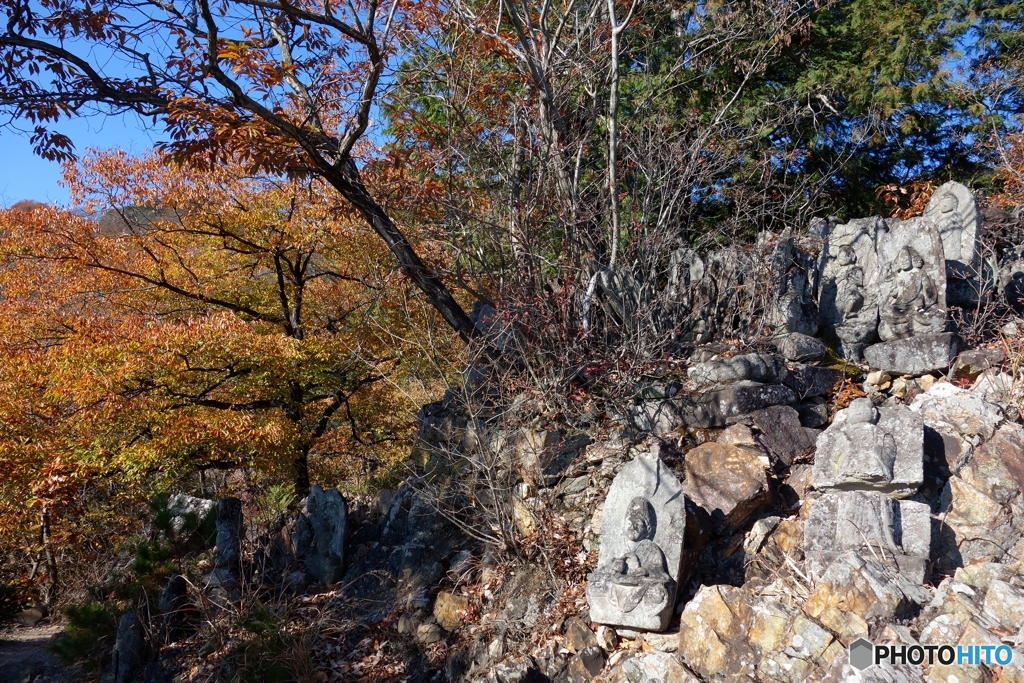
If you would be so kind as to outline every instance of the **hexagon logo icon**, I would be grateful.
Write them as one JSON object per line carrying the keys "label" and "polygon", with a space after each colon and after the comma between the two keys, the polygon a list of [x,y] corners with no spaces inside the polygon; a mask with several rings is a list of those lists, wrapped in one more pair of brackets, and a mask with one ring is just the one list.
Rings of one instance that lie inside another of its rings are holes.
{"label": "hexagon logo icon", "polygon": [[849,662],[852,667],[862,671],[873,665],[874,644],[864,638],[860,638],[851,643],[849,650]]}

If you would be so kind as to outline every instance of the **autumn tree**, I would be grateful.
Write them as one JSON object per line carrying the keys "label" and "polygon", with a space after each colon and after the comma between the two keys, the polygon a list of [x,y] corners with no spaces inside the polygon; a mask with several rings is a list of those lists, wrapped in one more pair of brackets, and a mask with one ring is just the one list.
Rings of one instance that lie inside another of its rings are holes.
{"label": "autumn tree", "polygon": [[[48,208],[7,212],[3,217],[2,316],[10,382],[38,383],[39,391],[8,392],[10,418],[2,448],[78,463],[123,482],[158,475],[174,478],[198,469],[259,464],[266,468],[290,470],[298,494],[309,490],[309,454],[374,456],[410,422],[393,382],[415,317],[405,308],[405,292],[347,208],[334,205],[319,180],[286,183],[259,177],[241,177],[241,168],[229,166],[201,173],[167,165],[157,154],[137,160],[117,153],[92,156],[66,174],[75,198],[89,209],[106,209],[99,221]],[[416,358],[404,360],[414,374]],[[53,415],[41,422],[29,416]]]}
{"label": "autumn tree", "polygon": [[396,38],[415,24],[416,5],[374,0],[334,2],[247,0],[189,0],[182,4],[156,0],[113,0],[97,5],[87,0],[56,3],[2,0],[7,20],[0,37],[0,107],[11,122],[28,121],[37,152],[48,159],[70,159],[73,143],[50,125],[65,117],[99,112],[132,112],[162,121],[170,140],[163,147],[176,158],[211,167],[228,159],[245,164],[246,169],[319,177],[338,193],[382,239],[404,272],[451,327],[465,340],[474,332],[469,319],[435,271],[424,262],[403,231],[368,190],[356,163],[360,144],[368,130],[376,96],[394,53]]}

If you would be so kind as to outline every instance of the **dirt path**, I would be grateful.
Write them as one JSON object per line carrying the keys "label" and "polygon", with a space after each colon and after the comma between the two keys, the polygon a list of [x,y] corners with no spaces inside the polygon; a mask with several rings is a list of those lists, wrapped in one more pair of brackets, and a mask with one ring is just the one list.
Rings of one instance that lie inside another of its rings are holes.
{"label": "dirt path", "polygon": [[32,683],[54,678],[59,668],[53,656],[47,653],[44,648],[61,630],[61,626],[47,625],[43,626],[24,627],[18,626],[0,628],[0,683]]}

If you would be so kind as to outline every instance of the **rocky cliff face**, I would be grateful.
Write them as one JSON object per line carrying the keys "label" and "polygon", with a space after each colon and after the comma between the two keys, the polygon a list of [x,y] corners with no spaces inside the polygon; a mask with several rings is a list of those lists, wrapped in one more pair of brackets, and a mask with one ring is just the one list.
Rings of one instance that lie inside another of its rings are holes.
{"label": "rocky cliff face", "polygon": [[[969,292],[990,299],[1012,289],[1013,275],[998,281],[977,256],[978,216],[969,193],[943,186],[952,199],[937,199],[924,217],[903,222],[877,218],[817,223],[811,237],[762,239],[763,260],[730,248],[701,258],[691,252],[678,256],[690,275],[672,285],[701,321],[681,332],[690,345],[665,374],[638,382],[627,405],[607,403],[574,421],[523,394],[500,400],[501,370],[517,369],[529,340],[491,307],[478,306],[474,314],[486,352],[466,371],[464,387],[421,409],[412,475],[400,489],[353,501],[317,488],[298,518],[279,530],[259,576],[304,604],[325,605],[339,625],[334,657],[317,658],[325,680],[351,680],[355,665],[375,656],[380,680],[513,682],[868,681],[1024,681],[1024,428],[1021,424],[1021,321],[1010,323],[983,348],[967,349],[947,311]],[[608,276],[601,283],[623,319],[642,303],[629,278]],[[730,314],[753,272],[766,264],[771,287],[765,299]],[[877,644],[905,657],[866,666],[861,654]],[[936,655],[946,646],[971,655],[948,663]]]}

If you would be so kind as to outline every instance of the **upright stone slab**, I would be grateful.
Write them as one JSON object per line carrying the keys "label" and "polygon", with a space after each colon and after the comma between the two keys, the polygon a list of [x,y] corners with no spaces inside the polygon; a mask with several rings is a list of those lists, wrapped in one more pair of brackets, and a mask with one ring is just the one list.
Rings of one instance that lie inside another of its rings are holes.
{"label": "upright stone slab", "polygon": [[978,236],[981,226],[981,214],[973,195],[967,187],[955,181],[950,181],[941,186],[934,192],[925,209],[924,217],[934,222],[942,242],[947,278],[970,279],[976,277],[980,259],[978,251]]}
{"label": "upright stone slab", "polygon": [[766,312],[767,321],[775,334],[791,333],[816,334],[819,324],[819,317],[814,292],[818,275],[816,259],[799,247],[787,228],[780,238],[773,251],[770,261],[770,267],[774,277],[772,300]]}
{"label": "upright stone slab", "polygon": [[904,406],[875,408],[869,398],[860,398],[836,414],[833,424],[818,437],[813,474],[814,489],[870,490],[898,497],[911,497],[923,483],[923,450],[924,438],[923,421],[919,415]]}
{"label": "upright stone slab", "polygon": [[318,485],[314,485],[307,500],[306,513],[299,516],[293,538],[293,551],[299,559],[304,559],[309,573],[322,584],[329,585],[340,580],[344,572],[344,549],[347,532],[347,508],[344,499],[336,489],[324,490]]}
{"label": "upright stone slab", "polygon": [[830,232],[821,254],[821,281],[819,295],[819,322],[826,332],[833,334],[841,340],[843,355],[852,360],[859,360],[863,347],[875,340],[877,334],[879,302],[877,288],[872,286],[877,279],[877,262],[875,250],[876,234],[888,232],[885,221],[878,217],[851,220],[847,223],[834,226]]}
{"label": "upright stone slab", "polygon": [[930,510],[926,504],[907,500],[896,500],[878,492],[868,491],[839,491],[827,493],[813,501],[805,525],[805,553],[813,576],[818,579],[831,562],[843,551],[854,550],[867,557],[892,564],[917,584],[923,583],[926,575],[931,543],[931,527]]}
{"label": "upright stone slab", "polygon": [[134,609],[122,615],[119,621],[114,648],[111,654],[110,673],[105,679],[117,683],[129,683],[135,679],[151,654],[151,650],[146,639],[145,629]]}
{"label": "upright stone slab", "polygon": [[889,232],[878,234],[876,244],[877,270],[869,284],[879,292],[879,320],[878,335],[882,342],[914,336],[940,334],[946,331],[946,272],[942,242],[932,220],[925,218],[912,218],[907,220],[890,220],[886,222]]}
{"label": "upright stone slab", "polygon": [[831,231],[822,252],[821,281],[819,293],[819,314],[822,328],[840,338],[844,356],[852,360],[860,360],[864,347],[878,340],[887,341],[920,335],[939,334],[946,330],[946,271],[942,242],[934,220],[928,217],[902,220],[874,217],[854,220],[837,226]]}
{"label": "upright stone slab", "polygon": [[667,628],[675,607],[680,579],[685,521],[685,502],[680,482],[654,452],[639,455],[622,469],[611,485],[604,505],[599,562],[597,570],[589,574],[586,592],[592,622],[638,630],[662,631]]}
{"label": "upright stone slab", "polygon": [[215,566],[209,577],[211,586],[225,590],[230,597],[235,597],[239,588],[241,565],[241,540],[243,520],[241,501],[234,497],[223,497],[218,503],[216,526],[216,555]]}

